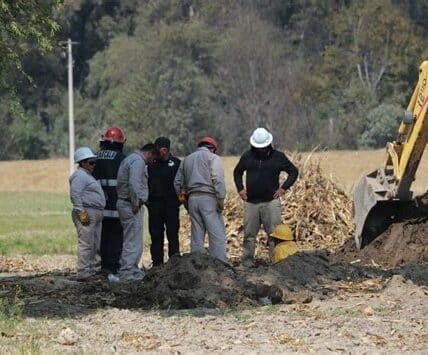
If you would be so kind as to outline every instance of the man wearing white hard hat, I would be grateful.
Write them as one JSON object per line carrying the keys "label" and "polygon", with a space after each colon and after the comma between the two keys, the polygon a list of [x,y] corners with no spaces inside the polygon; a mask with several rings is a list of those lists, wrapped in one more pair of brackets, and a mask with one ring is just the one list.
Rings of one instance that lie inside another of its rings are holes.
{"label": "man wearing white hard hat", "polygon": [[[280,197],[284,195],[286,190],[290,188],[296,180],[298,175],[298,171],[291,161],[287,158],[285,154],[272,148],[273,135],[264,128],[257,128],[250,137],[250,142],[251,148],[243,154],[234,170],[234,179],[237,190],[244,203],[244,242],[242,259],[242,263],[249,266],[253,264],[256,242],[256,237],[262,224],[266,233],[270,235],[274,230],[277,225],[281,224],[281,206]],[[281,171],[285,171],[288,175],[286,180],[282,185],[278,184]],[[246,181],[244,187],[243,180],[243,173],[246,172]]]}
{"label": "man wearing white hard hat", "polygon": [[77,275],[79,280],[86,280],[96,275],[100,268],[97,258],[97,251],[99,250],[104,207],[106,203],[104,193],[100,184],[92,175],[96,162],[96,155],[87,147],[82,147],[77,149],[74,155],[74,160],[78,165],[78,169],[69,177],[70,187],[70,198],[73,205],[72,215],[72,219],[77,231],[78,237],[78,248]]}

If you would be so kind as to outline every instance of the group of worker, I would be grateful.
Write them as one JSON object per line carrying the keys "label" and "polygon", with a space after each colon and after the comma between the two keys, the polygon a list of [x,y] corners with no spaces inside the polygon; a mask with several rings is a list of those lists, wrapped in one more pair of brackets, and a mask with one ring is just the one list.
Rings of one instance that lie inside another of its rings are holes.
{"label": "group of worker", "polygon": [[[168,256],[180,255],[179,238],[179,207],[183,204],[189,214],[191,223],[191,252],[204,252],[205,235],[208,233],[209,255],[227,262],[225,227],[222,215],[227,191],[224,170],[221,159],[216,153],[219,145],[215,139],[206,137],[199,140],[196,150],[181,161],[171,154],[171,141],[165,137],[160,137],[128,155],[122,154],[126,136],[119,127],[109,127],[99,140],[100,150],[95,155],[89,147],[78,148],[73,157],[79,168],[70,176],[70,195],[73,206],[72,217],[78,236],[78,251],[77,272],[79,280],[88,280],[99,275],[106,276],[111,282],[136,281],[144,279],[144,271],[139,265],[143,250],[143,204],[148,208],[148,221],[151,240],[150,250],[153,268],[164,264],[164,245],[165,231],[168,242]],[[261,225],[270,237],[269,251],[274,263],[297,250],[290,227],[281,224],[281,198],[297,179],[298,170],[283,152],[273,149],[273,135],[264,128],[257,128],[250,137],[250,149],[243,154],[233,172],[236,188],[244,203],[244,242],[241,263],[248,267],[253,265],[257,235]],[[280,174],[283,170],[288,174],[284,184],[279,184]],[[246,172],[246,182],[244,187],[243,176]]]}

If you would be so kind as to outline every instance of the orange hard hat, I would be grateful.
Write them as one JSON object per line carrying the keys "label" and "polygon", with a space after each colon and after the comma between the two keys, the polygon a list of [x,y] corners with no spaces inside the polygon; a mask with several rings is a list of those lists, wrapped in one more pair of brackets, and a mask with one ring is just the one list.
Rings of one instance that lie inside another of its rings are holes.
{"label": "orange hard hat", "polygon": [[215,150],[217,150],[219,145],[217,141],[211,137],[205,137],[201,139],[200,140],[198,144],[198,145],[202,145],[200,144],[205,143],[213,146]]}
{"label": "orange hard hat", "polygon": [[107,141],[111,142],[124,143],[126,139],[125,140],[125,136],[123,132],[120,128],[113,126],[107,129],[104,135],[101,136],[100,142]]}

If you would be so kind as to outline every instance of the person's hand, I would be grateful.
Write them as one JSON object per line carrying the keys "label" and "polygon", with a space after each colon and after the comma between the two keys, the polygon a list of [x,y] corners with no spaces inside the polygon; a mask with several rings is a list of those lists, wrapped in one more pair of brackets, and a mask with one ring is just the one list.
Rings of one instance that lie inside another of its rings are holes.
{"label": "person's hand", "polygon": [[178,200],[180,204],[186,205],[188,200],[188,197],[186,193],[184,192],[180,192],[178,196]]}
{"label": "person's hand", "polygon": [[217,202],[217,210],[218,212],[222,212],[224,209],[224,199],[218,199]]}
{"label": "person's hand", "polygon": [[284,190],[281,186],[280,188],[276,190],[273,196],[274,200],[275,199],[282,197],[285,193],[285,188]]}
{"label": "person's hand", "polygon": [[239,190],[239,194],[242,200],[245,201],[247,200],[247,192],[245,188],[243,189],[240,191]]}
{"label": "person's hand", "polygon": [[90,224],[90,220],[88,212],[83,210],[84,211],[79,211],[77,214],[79,220],[82,225],[86,226]]}
{"label": "person's hand", "polygon": [[140,208],[140,206],[133,206],[132,209],[132,213],[135,215],[139,212]]}

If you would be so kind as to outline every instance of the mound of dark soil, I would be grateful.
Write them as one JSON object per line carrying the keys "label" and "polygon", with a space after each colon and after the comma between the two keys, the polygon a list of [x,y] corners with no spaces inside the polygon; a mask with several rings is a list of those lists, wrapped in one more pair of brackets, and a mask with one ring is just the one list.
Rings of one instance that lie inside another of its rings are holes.
{"label": "mound of dark soil", "polygon": [[377,264],[386,267],[394,267],[417,262],[428,262],[428,217],[409,220],[401,223],[393,224],[383,233],[372,242],[361,250],[357,249],[353,238],[348,239],[340,249],[335,253],[334,257],[340,260],[351,262],[358,261],[363,264]]}
{"label": "mound of dark soil", "polygon": [[382,288],[385,280],[398,273],[421,284],[428,284],[427,269],[424,263],[385,271],[381,269],[334,260],[322,252],[304,252],[295,254],[275,265],[262,265],[252,268],[247,268],[241,265],[233,267],[207,255],[194,253],[172,258],[165,264],[147,272],[144,282],[120,283],[109,284],[103,276],[88,282],[78,282],[70,272],[55,272],[23,277],[15,276],[1,279],[0,292],[5,298],[13,300],[18,292],[25,305],[25,314],[36,316],[54,315],[59,316],[86,313],[94,309],[108,307],[153,309],[151,308],[170,309],[213,308],[228,309],[246,308],[263,304],[292,303],[308,303],[314,298],[330,297],[344,289],[354,292],[362,287],[369,292],[377,291]]}
{"label": "mound of dark soil", "polygon": [[229,265],[207,255],[196,253],[171,258],[165,265],[150,270],[145,277],[143,285],[127,295],[118,293],[115,305],[127,307],[132,303],[136,307],[151,307],[156,306],[162,308],[183,309],[201,307],[211,308],[216,307],[235,307],[253,305],[258,303],[257,285],[244,279]]}
{"label": "mound of dark soil", "polygon": [[266,265],[255,268],[233,267],[207,255],[201,254],[186,254],[181,257],[174,257],[167,264],[149,271],[142,286],[123,292],[124,286],[117,290],[115,306],[122,307],[134,306],[143,308],[156,306],[160,308],[173,308],[177,309],[202,307],[209,308],[237,308],[260,304],[261,300],[268,298],[270,303],[280,303],[310,302],[313,295],[321,289],[329,291],[333,289],[332,284],[338,281],[361,280],[383,276],[384,273],[375,269],[330,260],[323,252],[298,253],[273,266]]}
{"label": "mound of dark soil", "polygon": [[320,284],[337,281],[341,281],[358,280],[383,276],[383,273],[379,270],[371,267],[357,266],[347,263],[333,260],[327,256],[325,252],[315,251],[313,252],[304,252],[295,254],[287,258],[281,262],[272,266],[272,269],[276,271],[280,275],[281,283],[285,286],[298,287],[302,286],[309,287],[313,286],[318,287]]}

